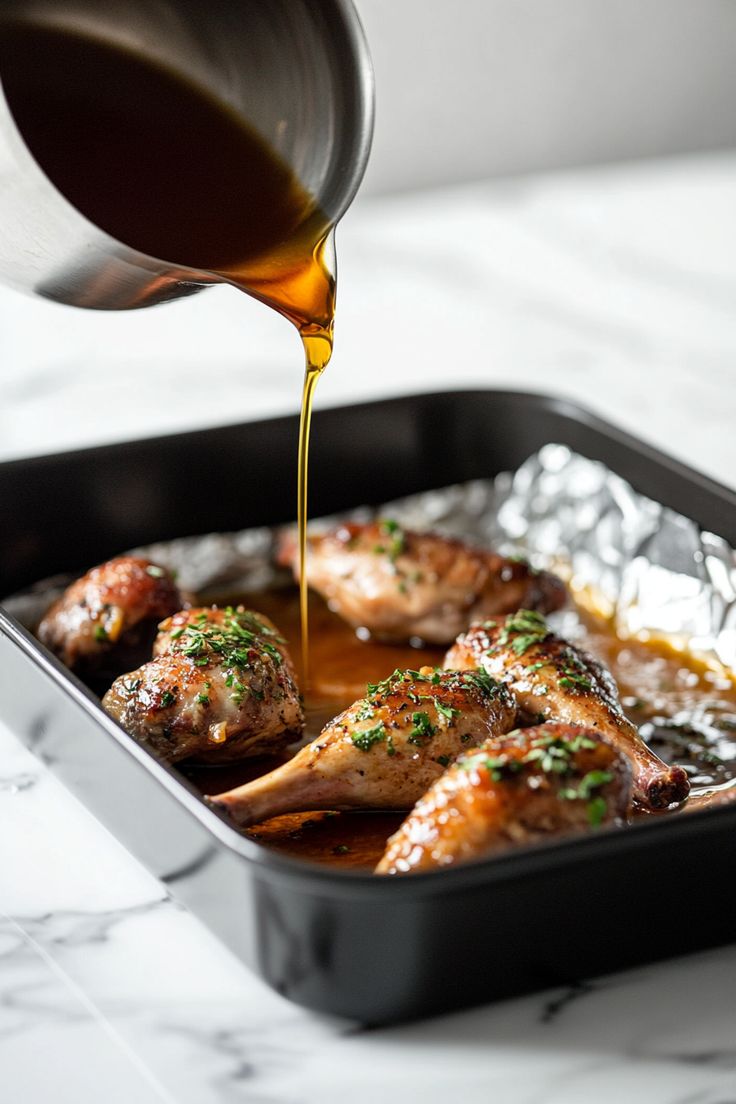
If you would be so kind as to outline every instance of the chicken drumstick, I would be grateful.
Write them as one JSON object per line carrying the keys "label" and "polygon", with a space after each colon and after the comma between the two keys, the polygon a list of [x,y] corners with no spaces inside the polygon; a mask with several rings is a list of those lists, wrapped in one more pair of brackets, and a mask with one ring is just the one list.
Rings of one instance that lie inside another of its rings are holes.
{"label": "chicken drumstick", "polygon": [[283,813],[354,808],[387,809],[409,809],[460,752],[511,729],[516,711],[506,688],[481,672],[448,672],[425,667],[418,671],[397,671],[382,682],[368,686],[368,694],[329,723],[319,737],[287,763],[268,774],[209,800],[241,826],[249,826]]}
{"label": "chicken drumstick", "polygon": [[544,724],[487,741],[477,751],[463,755],[433,784],[390,840],[375,871],[380,874],[403,874],[455,865],[554,835],[578,833],[603,824],[621,822],[628,814],[631,791],[631,769],[626,757],[605,742],[596,730],[561,724]]}
{"label": "chicken drumstick", "polygon": [[481,669],[508,685],[527,720],[567,722],[594,728],[630,758],[633,770],[635,799],[648,809],[661,809],[684,800],[689,792],[688,776],[680,766],[667,766],[641,739],[636,728],[624,715],[612,676],[598,661],[550,631],[543,617],[531,611],[521,610],[510,617],[475,625],[457,640],[446,656],[445,665],[452,669]]}

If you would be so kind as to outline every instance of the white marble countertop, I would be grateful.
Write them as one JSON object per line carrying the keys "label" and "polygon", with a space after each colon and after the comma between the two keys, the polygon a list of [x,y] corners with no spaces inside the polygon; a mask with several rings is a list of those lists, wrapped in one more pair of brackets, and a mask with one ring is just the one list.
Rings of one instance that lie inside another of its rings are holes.
{"label": "white marble countertop", "polygon": [[[646,1099],[649,1104],[734,1104],[736,1100],[736,946],[410,1026],[367,1032],[303,1011],[270,992],[170,897],[7,731],[0,728],[0,1055],[3,1099],[38,1104],[144,1104],[159,1100],[188,1104],[288,1104],[373,1099],[499,1101],[509,1104],[607,1104]],[[609,418],[734,487],[736,444],[730,423],[736,372],[736,156],[720,155],[372,200],[355,206],[340,231],[340,296],[336,356],[320,387],[319,404],[451,386],[494,385],[549,391],[579,399]],[[296,409],[301,371],[298,344],[287,323],[228,289],[216,289],[178,304],[126,316],[86,314],[0,292],[0,459],[194,426],[221,424]]]}

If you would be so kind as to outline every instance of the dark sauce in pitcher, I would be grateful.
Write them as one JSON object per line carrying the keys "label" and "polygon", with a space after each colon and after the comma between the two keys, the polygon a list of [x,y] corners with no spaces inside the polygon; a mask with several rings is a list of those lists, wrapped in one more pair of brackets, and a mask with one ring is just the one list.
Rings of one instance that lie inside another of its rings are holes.
{"label": "dark sauce in pitcher", "polygon": [[[0,21],[0,76],[10,109],[27,146],[43,171],[67,200],[95,225],[129,247],[182,268],[212,272],[267,303],[288,318],[300,330],[306,357],[299,450],[298,518],[304,555],[307,512],[307,465],[312,398],[316,381],[331,357],[335,286],[330,220],[280,157],[226,104],[155,59],[107,41],[51,27]],[[305,676],[308,669],[306,588],[302,587],[302,640]]]}

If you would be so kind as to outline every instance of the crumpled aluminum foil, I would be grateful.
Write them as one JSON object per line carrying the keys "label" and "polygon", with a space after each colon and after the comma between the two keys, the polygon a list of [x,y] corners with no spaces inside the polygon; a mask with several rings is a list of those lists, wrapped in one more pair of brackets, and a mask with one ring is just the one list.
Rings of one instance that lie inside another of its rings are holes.
{"label": "crumpled aluminum foil", "polygon": [[[407,528],[433,529],[511,554],[524,555],[534,566],[555,569],[625,637],[650,633],[703,658],[715,668],[736,668],[736,554],[721,537],[701,530],[693,521],[643,496],[601,463],[579,456],[563,445],[549,444],[527,460],[515,473],[504,473],[492,480],[479,480],[418,494],[374,508],[360,508],[350,516],[360,521],[376,515],[391,515]],[[254,529],[232,534],[214,534],[157,544],[136,550],[177,571],[181,587],[214,601],[218,594],[255,591],[290,581],[287,573],[273,566],[274,530]],[[692,734],[723,761],[734,760],[732,773],[736,775],[736,738],[726,734],[736,729],[736,718],[708,702],[662,723]],[[5,602],[6,608],[31,628],[67,580],[51,580]],[[583,629],[573,612],[554,616],[554,627],[569,637],[580,638]],[[314,528],[324,527],[335,519],[322,519]]]}

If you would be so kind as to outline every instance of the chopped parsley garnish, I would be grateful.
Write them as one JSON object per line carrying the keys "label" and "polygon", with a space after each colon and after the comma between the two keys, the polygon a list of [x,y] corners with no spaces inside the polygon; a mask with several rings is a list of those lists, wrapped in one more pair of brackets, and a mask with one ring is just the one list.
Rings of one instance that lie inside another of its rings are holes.
{"label": "chopped parsley garnish", "polygon": [[592,684],[587,667],[579,655],[572,648],[566,648],[562,653],[558,679],[559,686],[567,689],[588,691],[592,689]]}
{"label": "chopped parsley garnish", "polygon": [[198,695],[196,700],[199,704],[208,705],[210,704],[210,700],[208,694],[203,692]]}
{"label": "chopped parsley garnish", "polygon": [[408,737],[409,742],[421,747],[426,741],[430,740],[437,730],[431,723],[427,713],[417,711],[412,714],[412,719],[413,727]]}
{"label": "chopped parsley garnish", "polygon": [[390,691],[393,687],[394,682],[400,681],[404,679],[407,673],[397,668],[394,672],[382,681],[375,683],[367,683],[367,692],[369,696],[383,695]]}
{"label": "chopped parsley garnish", "polygon": [[171,691],[167,690],[163,694],[161,698],[161,707],[166,708],[172,705],[176,701],[176,697]]}
{"label": "chopped parsley garnish", "polygon": [[109,638],[108,632],[102,624],[96,624],[94,631],[94,639],[98,642],[107,642]]}
{"label": "chopped parsley garnish", "polygon": [[[235,705],[241,705],[245,696],[248,692],[248,688],[235,679],[232,684],[232,691],[230,695],[231,700],[233,701]],[[259,695],[253,695],[257,697]]]}
{"label": "chopped parsley garnish", "polygon": [[572,689],[576,690],[581,689],[587,691],[592,690],[592,685],[589,679],[575,673],[567,672],[558,679],[559,686],[566,689]]}
{"label": "chopped parsley garnish", "polygon": [[521,761],[510,758],[506,755],[502,755],[497,757],[487,758],[483,764],[494,781],[500,781],[512,774],[518,773],[522,769],[522,765]]}
{"label": "chopped parsley garnish", "polygon": [[[534,767],[547,774],[564,776],[572,774],[574,770],[573,754],[581,750],[592,750],[597,746],[596,742],[584,736],[577,736],[570,739],[550,736],[542,736],[533,740],[530,749],[518,759],[505,753],[495,756],[488,756],[483,752],[475,753],[460,760],[458,766],[467,771],[485,767],[493,781],[500,782],[520,773],[526,765]],[[588,823],[593,827],[599,827],[606,815],[607,807],[605,799],[594,792],[613,780],[613,774],[607,770],[594,769],[585,774],[576,785],[561,787],[557,794],[561,800],[579,800],[587,802]]]}
{"label": "chopped parsley garnish", "polygon": [[123,687],[128,695],[132,695],[137,692],[140,687],[142,682],[141,678],[137,678],[128,682],[123,682]]}
{"label": "chopped parsley garnish", "polygon": [[523,655],[530,647],[543,641],[551,633],[543,616],[536,611],[526,610],[520,610],[507,619],[499,635],[496,647],[501,647],[509,645],[517,656]]}
{"label": "chopped parsley garnish", "polygon": [[588,772],[580,781],[576,787],[569,788],[560,792],[560,796],[564,799],[569,800],[587,800],[591,798],[594,790],[599,788],[613,780],[613,774],[608,771],[595,769]]}
{"label": "chopped parsley garnish", "polygon": [[436,697],[431,699],[439,716],[443,718],[447,725],[451,725],[455,717],[459,715],[460,711],[446,704]]}
{"label": "chopped parsley garnish", "polygon": [[604,819],[607,811],[606,800],[599,795],[589,801],[587,808],[588,819],[590,826],[596,828],[600,826]]}
{"label": "chopped parsley garnish", "polygon": [[351,739],[354,745],[362,751],[367,752],[377,743],[385,739],[386,735],[384,723],[381,721],[376,726],[359,732],[351,733]]}
{"label": "chopped parsley garnish", "polygon": [[387,553],[391,562],[394,564],[399,555],[403,553],[406,547],[406,538],[403,530],[397,521],[393,519],[383,519],[380,523],[381,533],[389,538],[388,545],[382,548],[383,552]]}
{"label": "chopped parsley garnish", "polygon": [[332,849],[332,854],[338,855],[347,854],[351,852],[351,848],[345,844],[339,844]]}
{"label": "chopped parsley garnish", "polygon": [[278,635],[251,612],[227,607],[221,624],[208,619],[208,611],[202,611],[195,619],[194,624],[188,624],[170,635],[177,643],[177,651],[193,660],[196,666],[205,666],[216,657],[225,665],[241,670],[248,667],[254,654],[262,660],[266,657],[270,658],[278,668],[283,662],[283,657],[272,641],[283,642]]}
{"label": "chopped parsley garnish", "polygon": [[469,671],[464,671],[460,673],[460,681],[467,686],[471,686],[476,688],[489,697],[493,698],[499,695],[503,690],[502,684],[497,681],[484,671],[480,669]]}
{"label": "chopped parsley garnish", "polygon": [[373,719],[375,712],[371,703],[367,701],[364,701],[356,714],[356,720],[360,721]]}
{"label": "chopped parsley garnish", "polygon": [[367,683],[367,694],[371,697],[380,696],[399,689],[402,682],[428,682],[434,685],[439,684],[441,680],[442,670],[438,668],[432,669],[430,674],[426,674],[417,670],[408,669],[403,671],[398,668],[386,678],[378,683]]}

